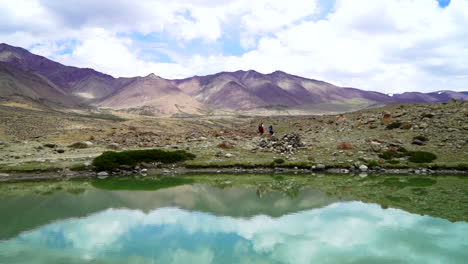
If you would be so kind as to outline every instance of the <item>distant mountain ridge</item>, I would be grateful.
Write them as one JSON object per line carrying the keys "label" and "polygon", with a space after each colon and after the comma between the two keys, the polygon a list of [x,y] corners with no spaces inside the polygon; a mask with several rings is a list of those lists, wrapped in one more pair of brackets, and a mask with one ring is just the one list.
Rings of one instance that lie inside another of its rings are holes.
{"label": "distant mountain ridge", "polygon": [[383,93],[336,86],[325,82],[293,75],[280,71],[264,74],[252,70],[246,71],[224,72],[203,76],[196,76],[183,79],[169,80],[151,74],[145,77],[117,78],[91,69],[66,66],[43,57],[31,53],[25,49],[0,43],[0,96],[5,97],[16,95],[53,102],[69,106],[82,104],[126,110],[144,109],[154,114],[205,114],[215,109],[226,111],[286,111],[290,113],[323,113],[344,112],[397,103],[429,103],[444,102],[452,99],[468,100],[468,92],[443,91],[428,93],[411,92],[389,96]]}

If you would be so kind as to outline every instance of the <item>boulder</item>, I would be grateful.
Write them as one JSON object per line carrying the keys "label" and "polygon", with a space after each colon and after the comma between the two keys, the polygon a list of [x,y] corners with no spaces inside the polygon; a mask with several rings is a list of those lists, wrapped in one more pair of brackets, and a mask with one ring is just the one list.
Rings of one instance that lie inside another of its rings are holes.
{"label": "boulder", "polygon": [[368,169],[369,168],[365,165],[361,165],[360,164],[359,169],[361,172],[366,172]]}
{"label": "boulder", "polygon": [[373,141],[370,142],[370,147],[373,152],[380,152],[382,151],[382,147],[381,143]]}
{"label": "boulder", "polygon": [[317,170],[323,170],[327,167],[323,164],[317,164],[316,167]]}
{"label": "boulder", "polygon": [[79,149],[86,148],[87,148],[93,145],[93,143],[89,141],[83,141],[79,142],[76,142],[68,146],[71,148]]}
{"label": "boulder", "polygon": [[354,149],[354,147],[348,142],[341,142],[338,146],[337,148],[339,149],[346,150]]}
{"label": "boulder", "polygon": [[230,158],[234,157],[234,155],[230,153],[226,153],[225,156],[226,158]]}
{"label": "boulder", "polygon": [[384,112],[383,115],[381,122],[383,125],[387,125],[391,123],[392,123],[393,120],[391,114],[387,112]]}
{"label": "boulder", "polygon": [[97,177],[100,179],[106,179],[109,175],[109,173],[104,171],[97,173]]}
{"label": "boulder", "polygon": [[222,142],[216,146],[219,148],[226,149],[230,149],[234,148],[234,145],[229,142],[225,141]]}
{"label": "boulder", "polygon": [[424,145],[425,143],[425,142],[419,139],[414,139],[412,142],[412,144],[417,145]]}
{"label": "boulder", "polygon": [[400,129],[405,129],[407,130],[412,128],[412,124],[408,122],[404,122],[400,125]]}
{"label": "boulder", "polygon": [[51,148],[56,148],[58,145],[54,143],[46,143],[42,146],[46,147]]}

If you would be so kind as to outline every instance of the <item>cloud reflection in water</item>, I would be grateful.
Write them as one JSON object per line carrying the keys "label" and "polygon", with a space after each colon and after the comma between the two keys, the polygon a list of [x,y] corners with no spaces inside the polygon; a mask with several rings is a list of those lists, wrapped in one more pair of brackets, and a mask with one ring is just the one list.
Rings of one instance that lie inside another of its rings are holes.
{"label": "cloud reflection in water", "polygon": [[119,209],[109,209],[84,218],[70,219],[47,225],[30,232],[23,233],[17,237],[0,243],[0,263],[22,263],[26,260],[34,259],[36,263],[82,263],[88,261],[96,263],[358,263],[463,263],[468,257],[468,239],[468,223],[462,222],[452,223],[446,220],[425,216],[414,215],[401,210],[393,209],[382,210],[378,205],[357,202],[344,202],[332,204],[323,208],[304,211],[275,218],[263,215],[246,218],[225,217],[174,208],[161,208],[145,213],[139,210]]}

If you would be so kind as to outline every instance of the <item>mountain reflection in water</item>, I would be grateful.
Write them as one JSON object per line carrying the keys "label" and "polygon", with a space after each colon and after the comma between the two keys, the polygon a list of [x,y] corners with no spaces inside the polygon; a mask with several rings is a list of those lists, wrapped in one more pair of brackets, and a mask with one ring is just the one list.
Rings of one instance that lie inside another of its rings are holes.
{"label": "mountain reflection in water", "polygon": [[[9,208],[8,218],[21,219],[28,217],[36,226],[18,224],[3,235],[11,237],[0,242],[0,263],[323,263],[464,263],[468,256],[467,248],[468,222],[453,223],[442,219],[412,214],[396,209],[382,209],[379,205],[356,202],[341,202],[316,190],[303,189],[295,200],[278,193],[271,193],[259,199],[255,194],[255,189],[238,187],[223,190],[201,185],[191,185],[152,192],[112,191],[93,190],[77,195],[58,193],[46,196],[7,197],[9,206],[1,206],[2,217]],[[35,202],[37,218],[26,214],[24,204]]]}

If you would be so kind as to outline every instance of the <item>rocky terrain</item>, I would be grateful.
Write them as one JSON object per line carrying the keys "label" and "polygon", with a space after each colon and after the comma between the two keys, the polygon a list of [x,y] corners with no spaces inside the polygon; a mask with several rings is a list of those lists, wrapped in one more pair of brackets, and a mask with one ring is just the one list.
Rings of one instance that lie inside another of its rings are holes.
{"label": "rocky terrain", "polygon": [[[191,168],[219,168],[232,167],[236,168],[272,167],[316,169],[334,168],[341,172],[355,170],[364,172],[368,169],[383,168],[389,170],[396,168],[410,169],[420,172],[443,168],[466,170],[468,158],[467,134],[468,130],[468,102],[453,101],[449,103],[431,104],[403,104],[339,115],[299,117],[193,117],[175,118],[132,115],[115,112],[60,112],[53,110],[39,109],[19,103],[15,104],[4,103],[0,105],[0,170],[7,174],[17,171],[39,171],[56,170],[71,174],[70,169],[87,169],[94,157],[107,150],[125,150],[149,148],[182,149],[198,155],[196,159],[186,162],[184,166]],[[403,149],[410,151],[422,151],[434,153],[437,157],[433,162],[412,163],[407,156],[401,155],[389,158],[384,155],[388,149],[397,153]],[[259,136],[256,131],[260,121],[267,126],[273,125],[275,132],[274,136],[265,135]]]}

